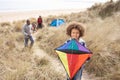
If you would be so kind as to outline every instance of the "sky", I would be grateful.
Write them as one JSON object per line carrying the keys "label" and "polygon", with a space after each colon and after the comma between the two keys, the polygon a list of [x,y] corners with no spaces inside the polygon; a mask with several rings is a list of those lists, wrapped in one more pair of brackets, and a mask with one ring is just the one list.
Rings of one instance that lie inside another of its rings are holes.
{"label": "sky", "polygon": [[17,10],[18,11],[33,10],[53,10],[58,9],[56,10],[61,9],[80,9],[87,8],[94,4],[95,3],[101,3],[99,2],[103,3],[109,0],[0,0],[0,11],[10,11],[14,10],[13,11]]}

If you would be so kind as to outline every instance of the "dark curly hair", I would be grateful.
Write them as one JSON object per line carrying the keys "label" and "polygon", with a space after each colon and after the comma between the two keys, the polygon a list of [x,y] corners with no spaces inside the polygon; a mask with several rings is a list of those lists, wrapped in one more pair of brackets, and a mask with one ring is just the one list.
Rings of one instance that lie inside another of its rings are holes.
{"label": "dark curly hair", "polygon": [[77,22],[73,22],[69,24],[66,30],[68,36],[71,36],[71,33],[72,29],[75,29],[79,30],[80,34],[80,36],[78,37],[80,37],[84,36],[85,30],[85,28],[83,24]]}

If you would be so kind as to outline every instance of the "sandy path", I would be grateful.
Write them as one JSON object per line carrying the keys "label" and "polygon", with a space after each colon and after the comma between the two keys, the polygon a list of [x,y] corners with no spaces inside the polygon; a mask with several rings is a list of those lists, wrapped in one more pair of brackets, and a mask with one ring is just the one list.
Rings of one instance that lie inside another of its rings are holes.
{"label": "sandy path", "polygon": [[[37,43],[36,41],[33,47],[33,52],[34,52],[33,56],[36,57],[34,56],[39,56],[41,58],[47,57],[53,69],[57,71],[58,72],[63,73],[61,72],[65,72],[65,71],[59,60],[56,58],[48,55],[46,52],[39,48],[38,44]],[[38,33],[36,33],[32,36],[34,36],[35,39],[35,35]]]}
{"label": "sandy path", "polygon": [[[34,46],[35,46],[33,51],[34,51],[33,57],[34,56],[39,56],[40,58],[44,58],[46,55],[48,59],[49,60],[51,65],[52,65],[53,69],[55,69],[57,71],[65,72],[64,71],[64,70],[61,64],[57,59],[57,58],[52,57],[50,56],[42,50],[35,44]],[[58,68],[56,68],[56,67],[57,67]]]}

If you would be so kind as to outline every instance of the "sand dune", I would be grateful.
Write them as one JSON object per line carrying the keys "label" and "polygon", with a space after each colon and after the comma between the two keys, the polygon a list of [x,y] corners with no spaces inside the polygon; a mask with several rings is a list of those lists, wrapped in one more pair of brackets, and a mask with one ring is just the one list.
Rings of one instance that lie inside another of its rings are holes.
{"label": "sand dune", "polygon": [[67,14],[79,12],[84,10],[78,9],[68,9],[66,10],[51,10],[37,11],[27,11],[13,12],[0,12],[0,22],[12,22],[13,21],[26,19],[31,18],[36,18],[40,15],[44,17],[46,17],[50,15],[58,15]]}

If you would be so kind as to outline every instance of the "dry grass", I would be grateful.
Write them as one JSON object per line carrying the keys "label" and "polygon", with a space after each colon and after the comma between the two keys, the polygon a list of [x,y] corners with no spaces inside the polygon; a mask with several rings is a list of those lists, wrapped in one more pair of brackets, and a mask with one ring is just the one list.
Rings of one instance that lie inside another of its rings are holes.
{"label": "dry grass", "polygon": [[[21,80],[25,79],[25,76],[24,76],[27,72],[28,67],[31,65],[26,62],[24,62],[20,60],[21,61],[17,60],[17,64],[16,62],[13,62],[13,64],[10,64],[8,61],[8,64],[16,66],[14,68],[16,69],[11,69],[10,67],[9,73],[8,71],[5,75],[5,80]],[[11,61],[10,60],[10,62],[11,62]],[[22,68],[22,66],[23,66],[23,67]]]}
{"label": "dry grass", "polygon": [[[20,21],[14,21],[13,23],[13,27],[16,33],[17,32],[21,32],[22,30],[22,28],[26,21],[24,20]],[[35,23],[36,25],[36,19],[34,18],[29,18],[29,19],[31,23]]]}
{"label": "dry grass", "polygon": [[[92,72],[96,74],[96,76],[100,76],[100,77],[108,75],[113,74],[113,72],[115,72],[118,70],[114,67],[110,67],[113,66],[119,66],[118,63],[120,61],[119,58],[120,51],[119,46],[120,36],[117,34],[120,34],[120,30],[119,23],[119,19],[115,17],[115,15],[112,16],[103,20],[99,18],[96,18],[92,23],[88,23],[87,26],[88,26],[87,29],[86,35],[88,35],[84,38],[87,40],[88,46],[92,51],[94,53],[92,59],[91,57],[91,61],[86,65],[86,69],[90,72]],[[120,17],[120,15],[118,16],[117,14],[117,17]],[[115,22],[112,21],[115,20]]]}
{"label": "dry grass", "polygon": [[14,30],[17,32],[21,32],[22,31],[22,27],[24,23],[25,22],[19,21],[13,23],[15,24],[12,26],[14,26]]}
{"label": "dry grass", "polygon": [[11,23],[9,22],[4,22],[0,23],[1,28],[2,27],[7,26],[11,26]]}
{"label": "dry grass", "polygon": [[[61,80],[61,79],[63,80],[65,77],[62,73],[55,70],[54,69],[51,65],[49,59],[47,57],[41,58],[35,57],[33,60],[33,55],[32,57],[33,51],[31,50],[28,49],[30,48],[24,48],[23,50],[23,37],[22,32],[17,32],[15,27],[14,29],[13,27],[15,26],[9,27],[11,26],[7,26],[1,27],[0,25],[0,37],[3,37],[0,40],[0,70],[1,70],[0,75],[0,80],[41,80],[39,79],[46,80]],[[19,24],[23,23],[22,20],[21,22],[14,22],[13,26],[16,23],[17,23],[18,26]],[[20,29],[18,30],[20,31]]]}
{"label": "dry grass", "polygon": [[[54,69],[50,67],[52,65],[48,65],[48,66],[36,68],[36,70],[34,70],[34,74],[33,75],[35,78],[37,80],[41,79],[42,80],[62,80],[60,79],[64,80],[66,78],[62,76],[64,75],[63,74],[55,71]],[[34,80],[34,79],[33,78],[33,80]]]}
{"label": "dry grass", "polygon": [[47,66],[49,63],[48,57],[47,59],[46,57],[40,58],[36,56],[34,59],[36,63],[37,66]]}
{"label": "dry grass", "polygon": [[[96,74],[96,76],[103,77],[105,77],[107,74],[110,78],[111,77],[110,74],[114,74],[112,73],[117,71],[119,70],[114,67],[110,67],[113,66],[120,67],[118,64],[119,60],[120,51],[119,47],[120,39],[118,34],[120,34],[119,19],[120,15],[117,15],[117,17],[114,15],[110,17],[103,20],[100,18],[96,18],[93,20],[87,22],[86,24],[87,28],[86,35],[84,38],[87,42],[87,44],[90,49],[93,53],[93,55],[89,63],[86,64],[86,70],[92,73]],[[37,37],[37,41],[40,41],[39,46],[43,49],[48,53],[51,55],[55,53],[53,49],[64,43],[64,41],[68,39],[68,38],[65,33],[66,33],[65,30],[66,29],[65,26],[67,25],[63,26],[58,28],[54,28],[48,27],[50,28],[45,28],[39,31],[40,32],[38,36]],[[115,22],[111,21],[114,20]],[[118,78],[117,75],[116,78]],[[42,43],[44,44],[41,44]]]}
{"label": "dry grass", "polygon": [[[67,23],[72,21],[84,22],[87,27],[86,35],[84,38],[87,42],[87,44],[90,49],[93,53],[93,55],[89,63],[86,64],[86,70],[92,73],[96,74],[96,76],[102,77],[106,80],[108,79],[112,80],[111,77],[113,77],[114,74],[118,74],[115,76],[114,75],[114,79],[119,79],[118,75],[120,74],[116,72],[118,72],[120,71],[118,68],[120,65],[118,65],[120,61],[120,45],[119,47],[120,41],[120,36],[117,34],[120,34],[120,23],[119,21],[120,17],[119,12],[114,13],[114,14],[109,17],[106,17],[104,20],[99,17],[99,14],[98,14],[100,10],[103,10],[103,8],[100,3],[100,5],[97,5],[99,6],[95,8],[96,10],[95,12],[94,10],[90,11],[81,13],[74,13],[70,15],[66,16],[66,18],[65,19]],[[64,42],[68,37],[64,36],[66,35],[65,28],[66,25],[65,24],[63,29],[63,27],[59,28],[47,28],[40,31],[40,32],[43,32],[38,34],[40,34],[37,38],[38,41],[40,41],[39,47],[40,45],[40,48],[44,49],[47,53],[54,54],[54,51],[51,50],[53,50]],[[105,79],[105,77],[106,76],[109,78]],[[115,4],[119,4],[117,3],[112,3]],[[65,17],[65,16],[62,16],[62,18]],[[40,43],[44,43],[45,44],[42,44]],[[115,67],[110,67],[113,66]],[[92,14],[93,13],[95,14]]]}
{"label": "dry grass", "polygon": [[27,53],[32,53],[32,51],[30,52],[29,50],[23,51],[23,49],[22,44],[19,44],[23,41],[21,39],[18,43],[18,38],[17,40],[16,36],[19,37],[20,37],[17,32],[14,32],[13,34],[14,28],[11,28],[11,26],[3,26],[5,27],[0,27],[0,38],[1,36],[0,43],[0,68],[1,72],[0,73],[0,80],[23,80],[24,78],[23,74],[24,75],[25,75],[27,70],[29,67],[30,62],[27,61],[30,61],[30,54]]}
{"label": "dry grass", "polygon": [[36,65],[36,67],[33,71],[34,74],[32,76],[37,80],[41,79],[42,80],[62,80],[60,79],[64,80],[65,76],[63,76],[63,73],[59,72],[56,71],[52,66],[50,62],[48,57],[47,56],[42,58],[36,57],[34,58]]}
{"label": "dry grass", "polygon": [[37,19],[35,18],[30,18],[31,23],[33,23],[37,24]]}
{"label": "dry grass", "polygon": [[[52,55],[56,55],[54,51],[55,48],[59,46],[59,45],[64,43],[67,38],[66,34],[65,33],[64,27],[65,29],[64,25],[63,27],[60,27],[59,29],[52,27],[54,28],[51,27],[47,28],[49,27],[43,28],[41,31],[40,29],[38,34],[39,34],[37,37],[37,41],[39,41],[39,45],[41,49],[45,50],[48,54]],[[44,44],[41,44],[42,43]]]}
{"label": "dry grass", "polygon": [[90,8],[87,9],[94,14],[95,17],[97,15],[98,17],[98,15],[103,18],[105,18],[112,15],[116,12],[119,12],[120,10],[120,1],[119,0],[115,2],[107,2],[104,4],[96,4],[94,5]]}
{"label": "dry grass", "polygon": [[[91,73],[94,73],[96,76],[101,77],[101,80],[119,80],[120,78],[120,67],[119,63],[120,61],[120,35],[119,37],[120,31],[120,15],[118,7],[119,2],[117,3],[112,3],[115,10],[114,14],[113,14],[108,17],[107,12],[108,13],[112,12],[112,8],[108,11],[110,12],[105,11],[110,7],[104,7],[107,3],[102,6],[102,4],[97,5],[92,7],[92,8],[85,12],[75,13],[68,15],[54,16],[50,16],[44,20],[46,24],[45,23],[46,26],[42,29],[38,30],[38,34],[36,38],[36,41],[41,49],[43,49],[51,57],[56,57],[56,55],[54,51],[54,49],[64,43],[69,38],[66,34],[66,27],[68,23],[72,21],[76,21],[84,23],[87,27],[85,28],[87,29],[85,37],[83,37],[86,41],[88,47],[93,53],[93,55],[91,59],[86,65],[86,70]],[[66,75],[58,71],[54,70],[54,68],[52,67],[48,57],[44,57],[42,58],[36,57],[34,58],[32,57],[33,51],[28,49],[23,49],[23,36],[21,32],[21,28],[25,20],[21,21],[16,21],[12,24],[8,22],[4,23],[1,23],[0,30],[0,38],[1,36],[0,43],[0,80],[64,80]],[[66,24],[60,27],[56,28],[55,28],[48,26],[53,18],[63,18],[66,22]],[[103,10],[100,15],[106,17],[102,20],[100,16],[99,18],[99,12]],[[34,18],[30,18],[33,23],[37,20]],[[114,5],[116,4],[117,6]]]}
{"label": "dry grass", "polygon": [[120,72],[116,71],[118,72],[114,72],[114,73],[110,75],[109,73],[109,76],[107,76],[101,79],[104,80],[119,80],[120,78]]}
{"label": "dry grass", "polygon": [[109,3],[109,2],[105,4],[101,10],[100,9],[99,15],[104,18],[104,17],[108,16],[112,16],[110,15],[114,14],[114,12],[120,11],[120,1],[118,0],[118,1],[113,3]]}

